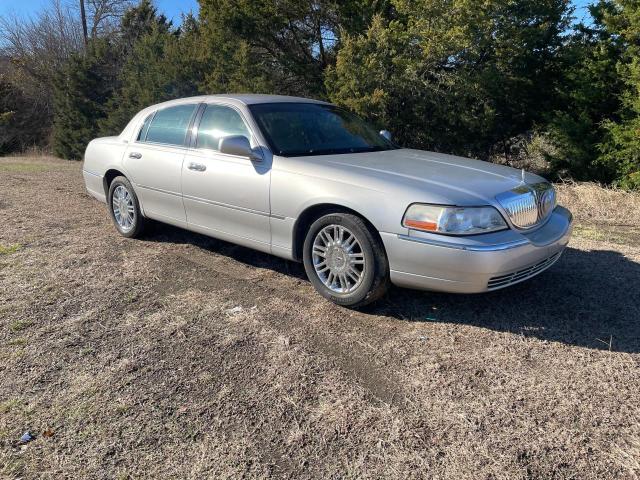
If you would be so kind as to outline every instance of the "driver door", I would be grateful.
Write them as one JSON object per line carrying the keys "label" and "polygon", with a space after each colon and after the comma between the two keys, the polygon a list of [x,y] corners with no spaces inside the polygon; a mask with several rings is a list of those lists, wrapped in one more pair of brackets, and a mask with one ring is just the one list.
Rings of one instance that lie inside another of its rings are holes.
{"label": "driver door", "polygon": [[218,151],[219,140],[225,136],[238,135],[245,135],[255,148],[256,142],[240,111],[231,106],[218,104],[207,104],[198,119],[195,142],[186,154],[182,169],[182,185],[183,199],[188,223],[214,236],[262,250],[269,251],[271,242],[270,223],[270,204],[269,197],[271,166],[266,160],[257,161],[233,155],[223,154]]}

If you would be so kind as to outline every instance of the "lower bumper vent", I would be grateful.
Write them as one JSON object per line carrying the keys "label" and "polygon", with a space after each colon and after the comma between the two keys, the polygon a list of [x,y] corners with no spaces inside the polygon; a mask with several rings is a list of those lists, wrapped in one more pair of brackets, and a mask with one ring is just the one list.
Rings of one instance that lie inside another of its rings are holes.
{"label": "lower bumper vent", "polygon": [[494,277],[491,278],[488,283],[488,289],[493,290],[503,288],[528,279],[542,272],[553,265],[561,256],[562,252],[558,252],[552,256],[536,264],[521,270],[512,273]]}

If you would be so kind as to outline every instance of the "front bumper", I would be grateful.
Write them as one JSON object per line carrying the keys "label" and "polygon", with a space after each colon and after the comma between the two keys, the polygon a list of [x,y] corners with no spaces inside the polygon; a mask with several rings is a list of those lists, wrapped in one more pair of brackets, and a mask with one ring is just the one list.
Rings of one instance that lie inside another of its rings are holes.
{"label": "front bumper", "polygon": [[535,231],[524,233],[511,230],[469,237],[454,237],[410,231],[405,235],[381,233],[389,261],[391,282],[398,286],[409,288],[457,293],[478,293],[500,289],[526,280],[544,271],[557,261],[569,242],[572,230],[572,214],[564,207],[556,207],[547,222]]}

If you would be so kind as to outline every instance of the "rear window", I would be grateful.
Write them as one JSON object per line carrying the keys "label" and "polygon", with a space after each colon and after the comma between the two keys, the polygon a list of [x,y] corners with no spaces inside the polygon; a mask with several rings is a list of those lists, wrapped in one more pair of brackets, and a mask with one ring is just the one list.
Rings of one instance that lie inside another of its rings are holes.
{"label": "rear window", "polygon": [[181,146],[185,145],[186,134],[197,105],[193,104],[187,105],[180,105],[163,109],[156,112],[148,127],[144,141],[149,142],[158,143]]}

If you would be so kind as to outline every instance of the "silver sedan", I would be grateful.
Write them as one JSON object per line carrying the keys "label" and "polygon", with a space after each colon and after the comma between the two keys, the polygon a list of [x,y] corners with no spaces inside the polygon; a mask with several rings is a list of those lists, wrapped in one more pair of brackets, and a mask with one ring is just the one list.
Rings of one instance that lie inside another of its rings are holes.
{"label": "silver sedan", "polygon": [[141,235],[146,219],[153,219],[302,263],[311,282],[321,295],[340,305],[358,308],[383,296],[390,283],[404,287],[458,293],[477,293],[503,288],[533,277],[556,262],[568,243],[572,227],[571,212],[557,205],[554,187],[539,176],[499,165],[442,154],[402,148],[393,143],[389,132],[379,132],[353,114],[328,103],[300,98],[260,95],[224,95],[180,99],[146,108],[134,117],[119,136],[95,139],[87,146],[83,173],[88,193],[107,204],[117,230],[127,238]]}

